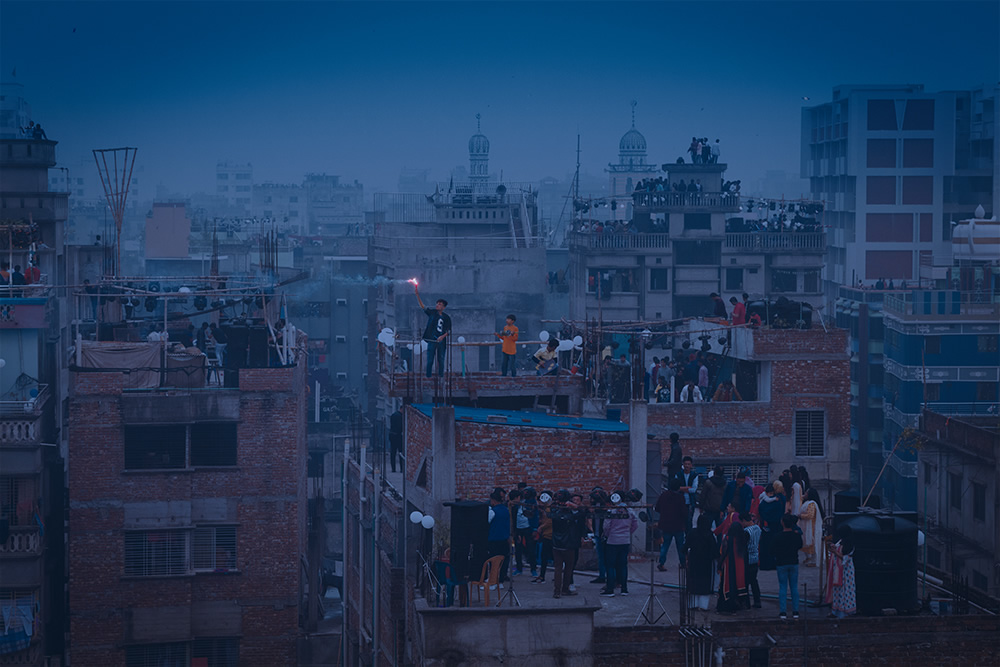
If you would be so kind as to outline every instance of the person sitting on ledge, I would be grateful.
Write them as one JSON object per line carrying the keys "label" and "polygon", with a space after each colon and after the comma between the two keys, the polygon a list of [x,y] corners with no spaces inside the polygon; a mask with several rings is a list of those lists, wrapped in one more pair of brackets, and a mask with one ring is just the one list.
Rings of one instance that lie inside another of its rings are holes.
{"label": "person sitting on ledge", "polygon": [[558,342],[555,338],[550,338],[547,343],[546,348],[538,351],[533,356],[536,361],[536,374],[540,376],[558,374],[559,369],[558,360]]}

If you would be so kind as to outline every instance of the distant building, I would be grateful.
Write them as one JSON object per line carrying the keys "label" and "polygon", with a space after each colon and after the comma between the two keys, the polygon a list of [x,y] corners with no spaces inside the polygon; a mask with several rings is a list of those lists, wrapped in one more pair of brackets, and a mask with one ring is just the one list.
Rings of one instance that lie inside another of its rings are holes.
{"label": "distant building", "polygon": [[248,163],[244,164],[225,161],[218,161],[216,168],[216,193],[224,197],[227,205],[231,211],[249,213],[252,204],[253,172],[252,164]]}
{"label": "distant building", "polygon": [[187,258],[189,254],[189,243],[191,232],[191,220],[187,213],[187,206],[183,203],[154,202],[151,210],[151,214],[147,216],[145,230],[145,256],[146,260],[164,258]]}
{"label": "distant building", "polygon": [[621,138],[619,144],[619,158],[617,163],[609,163],[606,170],[609,174],[609,195],[615,203],[610,218],[621,221],[632,219],[633,211],[632,195],[638,182],[655,174],[658,170],[656,165],[647,164],[647,146],[645,137],[635,128],[635,101],[632,105],[632,126]]}
{"label": "distant building", "polygon": [[308,174],[303,183],[307,203],[306,214],[308,218],[308,233],[327,236],[346,235],[361,235],[364,231],[364,187],[356,180],[350,183],[342,182],[339,176],[322,174]]}
{"label": "distant building", "polygon": [[953,222],[970,217],[978,204],[994,215],[1000,205],[1000,192],[995,175],[1000,143],[996,130],[1000,116],[996,86],[960,91],[929,92],[921,85],[835,86],[832,101],[802,109],[802,176],[810,180],[811,198],[827,202],[826,224],[831,228],[825,275],[827,299],[832,303],[839,285],[856,285],[860,280],[869,286],[880,279],[915,280],[919,265],[947,253]]}
{"label": "distant building", "polygon": [[[1000,302],[1000,257],[996,253],[996,243],[1000,236],[1000,224],[994,220],[970,219],[956,226],[950,244],[954,249],[954,265],[940,267],[922,266],[921,283],[900,293],[886,295],[883,307],[885,334],[884,369],[884,407],[883,456],[889,462],[880,491],[887,504],[907,510],[916,510],[918,481],[917,452],[907,445],[910,432],[918,428],[920,415],[925,410],[956,417],[996,415],[1000,399]],[[968,253],[969,245],[977,249]]]}
{"label": "distant building", "polygon": [[[720,293],[730,311],[729,297],[740,299],[745,291],[755,298],[787,298],[820,306],[822,299],[820,279],[825,243],[824,231],[745,231],[739,217],[741,198],[736,192],[724,191],[726,163],[696,164],[668,164],[664,188],[633,193],[634,214],[628,225],[610,226],[581,215],[575,222],[575,229],[569,234],[570,294],[570,318],[579,321],[595,317],[603,320],[652,321],[712,314],[710,292]],[[675,190],[681,183],[701,185],[701,192]],[[731,219],[739,220],[740,226],[732,226]]]}

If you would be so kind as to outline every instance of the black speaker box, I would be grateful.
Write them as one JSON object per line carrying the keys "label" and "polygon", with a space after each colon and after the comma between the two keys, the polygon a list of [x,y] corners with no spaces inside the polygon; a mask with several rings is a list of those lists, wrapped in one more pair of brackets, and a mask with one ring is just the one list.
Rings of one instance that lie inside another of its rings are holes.
{"label": "black speaker box", "polygon": [[454,577],[461,582],[479,578],[483,564],[488,558],[489,505],[483,502],[471,501],[458,501],[444,504],[451,507],[451,564]]}

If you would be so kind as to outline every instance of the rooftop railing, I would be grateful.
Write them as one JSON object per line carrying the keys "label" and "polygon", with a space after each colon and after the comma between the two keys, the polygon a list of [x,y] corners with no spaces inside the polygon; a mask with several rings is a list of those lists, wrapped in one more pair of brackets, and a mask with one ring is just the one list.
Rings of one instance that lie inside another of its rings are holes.
{"label": "rooftop railing", "polygon": [[31,389],[36,393],[22,398],[0,400],[0,419],[34,418],[40,416],[45,403],[49,397],[49,386],[45,384],[40,384]]}
{"label": "rooftop railing", "polygon": [[569,235],[569,245],[592,249],[670,249],[670,235],[664,233],[592,232],[574,232]]}
{"label": "rooftop railing", "polygon": [[974,291],[942,290],[914,290],[902,293],[898,292],[886,293],[884,300],[884,310],[905,319],[953,319],[957,317],[965,317],[973,319],[1000,319],[1000,295],[988,289]]}
{"label": "rooftop railing", "polygon": [[754,252],[787,252],[791,251],[826,252],[826,234],[821,232],[787,232],[783,233],[761,232],[725,233],[725,248],[732,250],[744,250]]}
{"label": "rooftop railing", "polygon": [[636,207],[652,209],[683,208],[706,209],[710,208],[729,209],[737,209],[740,204],[740,196],[735,194],[716,192],[712,193],[708,192],[701,193],[691,192],[641,192],[633,194],[633,202]]}

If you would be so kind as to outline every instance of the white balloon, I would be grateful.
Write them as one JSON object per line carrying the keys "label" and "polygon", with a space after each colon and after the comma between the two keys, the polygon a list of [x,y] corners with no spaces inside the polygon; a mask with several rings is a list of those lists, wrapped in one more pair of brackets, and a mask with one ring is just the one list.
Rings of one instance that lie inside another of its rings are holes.
{"label": "white balloon", "polygon": [[428,345],[427,341],[422,340],[420,343],[420,347],[421,351],[425,351],[428,349]]}
{"label": "white balloon", "polygon": [[424,516],[421,512],[417,511],[413,511],[410,515],[410,521],[415,524],[421,522]]}
{"label": "white balloon", "polygon": [[548,341],[548,340],[550,336],[549,332],[545,330],[542,330],[539,335],[539,339],[544,342]]}
{"label": "white balloon", "polygon": [[435,521],[433,517],[428,515],[424,515],[421,521],[421,525],[426,529],[431,529],[435,526]]}
{"label": "white balloon", "polygon": [[393,347],[394,345],[394,336],[390,335],[387,335],[384,344],[389,347]]}
{"label": "white balloon", "polygon": [[557,346],[558,351],[567,351],[573,349],[574,345],[572,340],[564,340],[559,342],[558,347]]}
{"label": "white balloon", "polygon": [[465,343],[466,341],[466,340],[464,336],[459,336],[458,339],[457,339],[459,343]]}
{"label": "white balloon", "polygon": [[573,344],[577,346],[581,346],[583,341],[582,336],[578,335],[573,338]]}
{"label": "white balloon", "polygon": [[6,363],[6,360],[4,359],[0,359],[0,368],[1,368],[5,367]]}

